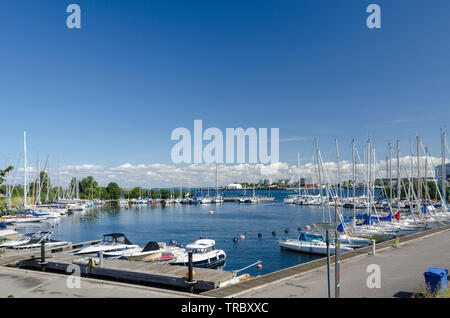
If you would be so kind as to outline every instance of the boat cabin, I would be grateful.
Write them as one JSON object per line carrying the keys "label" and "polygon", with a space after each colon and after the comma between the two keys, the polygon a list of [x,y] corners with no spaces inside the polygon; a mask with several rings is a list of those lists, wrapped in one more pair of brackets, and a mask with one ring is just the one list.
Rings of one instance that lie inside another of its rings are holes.
{"label": "boat cabin", "polygon": [[186,245],[186,250],[187,252],[192,251],[194,255],[195,254],[200,254],[210,252],[215,250],[215,242],[214,240],[206,239],[200,239],[191,244]]}

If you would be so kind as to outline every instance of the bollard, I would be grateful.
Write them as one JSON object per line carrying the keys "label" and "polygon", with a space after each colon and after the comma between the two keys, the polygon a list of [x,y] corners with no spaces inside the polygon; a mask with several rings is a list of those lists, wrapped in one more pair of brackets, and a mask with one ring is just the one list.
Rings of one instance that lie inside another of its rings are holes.
{"label": "bollard", "polygon": [[372,240],[372,255],[375,255],[376,253],[376,241],[374,240]]}
{"label": "bollard", "polygon": [[41,243],[41,262],[39,263],[42,267],[42,271],[45,271],[45,266],[47,262],[46,263],[45,247],[45,243],[43,240]]}
{"label": "bollard", "polygon": [[192,251],[189,251],[188,254],[188,281],[191,282],[193,281],[193,256]]}
{"label": "bollard", "polygon": [[99,254],[99,267],[102,268],[103,268],[103,257],[104,251],[100,251]]}
{"label": "bollard", "polygon": [[330,269],[330,242],[329,235],[329,231],[327,228],[326,232],[326,236],[327,254],[327,271],[328,289],[328,298],[331,298],[331,288]]}
{"label": "bollard", "polygon": [[340,298],[340,242],[339,237],[335,238],[335,298]]}
{"label": "bollard", "polygon": [[396,237],[395,240],[395,246],[393,247],[399,247],[399,241],[400,243],[399,237]]}
{"label": "bollard", "polygon": [[193,268],[193,255],[192,251],[189,251],[188,254],[188,279],[187,283],[189,284],[189,290],[192,294],[194,289],[194,285]]}

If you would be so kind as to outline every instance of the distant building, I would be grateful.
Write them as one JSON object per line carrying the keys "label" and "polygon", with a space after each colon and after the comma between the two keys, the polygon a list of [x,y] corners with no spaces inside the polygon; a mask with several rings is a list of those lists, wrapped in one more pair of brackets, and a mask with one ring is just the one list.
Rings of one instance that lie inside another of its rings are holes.
{"label": "distant building", "polygon": [[445,172],[446,179],[450,179],[450,163],[447,163],[444,170],[443,165],[440,165],[436,167],[437,174],[440,178],[442,177],[444,172]]}
{"label": "distant building", "polygon": [[317,185],[317,181],[310,177],[306,177],[304,178],[300,178],[300,187],[313,187]]}
{"label": "distant building", "polygon": [[259,182],[261,184],[267,185],[271,185],[272,183],[272,179],[264,179]]}
{"label": "distant building", "polygon": [[226,187],[227,189],[238,190],[243,188],[241,184],[230,184]]}

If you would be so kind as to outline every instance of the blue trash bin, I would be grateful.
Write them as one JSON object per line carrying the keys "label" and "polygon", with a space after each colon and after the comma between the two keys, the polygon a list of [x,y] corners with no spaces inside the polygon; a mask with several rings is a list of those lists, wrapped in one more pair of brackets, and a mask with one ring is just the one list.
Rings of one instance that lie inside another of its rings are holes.
{"label": "blue trash bin", "polygon": [[431,294],[435,294],[439,289],[441,291],[439,292],[444,292],[447,288],[447,279],[448,269],[434,268],[429,268],[425,273],[424,271],[425,282]]}

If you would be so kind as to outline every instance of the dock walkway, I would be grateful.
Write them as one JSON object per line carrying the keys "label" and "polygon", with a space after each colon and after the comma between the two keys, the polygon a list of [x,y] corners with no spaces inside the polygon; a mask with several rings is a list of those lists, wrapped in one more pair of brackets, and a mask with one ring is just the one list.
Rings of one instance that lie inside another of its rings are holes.
{"label": "dock walkway", "polygon": [[[395,248],[395,240],[379,243],[375,255],[371,255],[371,246],[342,254],[341,269],[341,281],[340,296],[350,298],[373,297],[381,298],[394,297],[410,297],[417,293],[423,293],[425,285],[423,273],[430,267],[450,268],[450,225],[399,238],[400,245]],[[207,292],[202,294],[212,297],[239,297],[262,298],[269,297],[292,298],[318,298],[327,297],[327,284],[326,257],[314,261],[298,265],[231,286]],[[380,269],[380,288],[369,288],[366,281],[373,272],[368,272],[368,266],[373,264],[378,265]],[[331,270],[332,282],[332,291],[334,291],[334,265]],[[330,260],[334,264],[334,256]]]}
{"label": "dock walkway", "polygon": [[[113,259],[103,259],[103,268],[98,265],[90,266],[87,261],[83,265],[79,261],[86,261],[82,256],[71,255],[60,253],[56,253],[46,259],[45,270],[67,273],[73,271],[68,271],[68,267],[73,264],[77,264],[79,266],[81,273],[90,277],[107,279],[139,284],[150,284],[156,286],[186,290],[190,288],[186,281],[187,266],[181,266],[151,263],[142,261],[132,261]],[[200,268],[195,268],[195,278],[197,282],[194,286],[194,291],[206,291],[228,285],[237,282],[236,273],[228,271]],[[39,270],[43,268],[40,262],[40,257],[36,257],[20,261],[21,267]]]}

